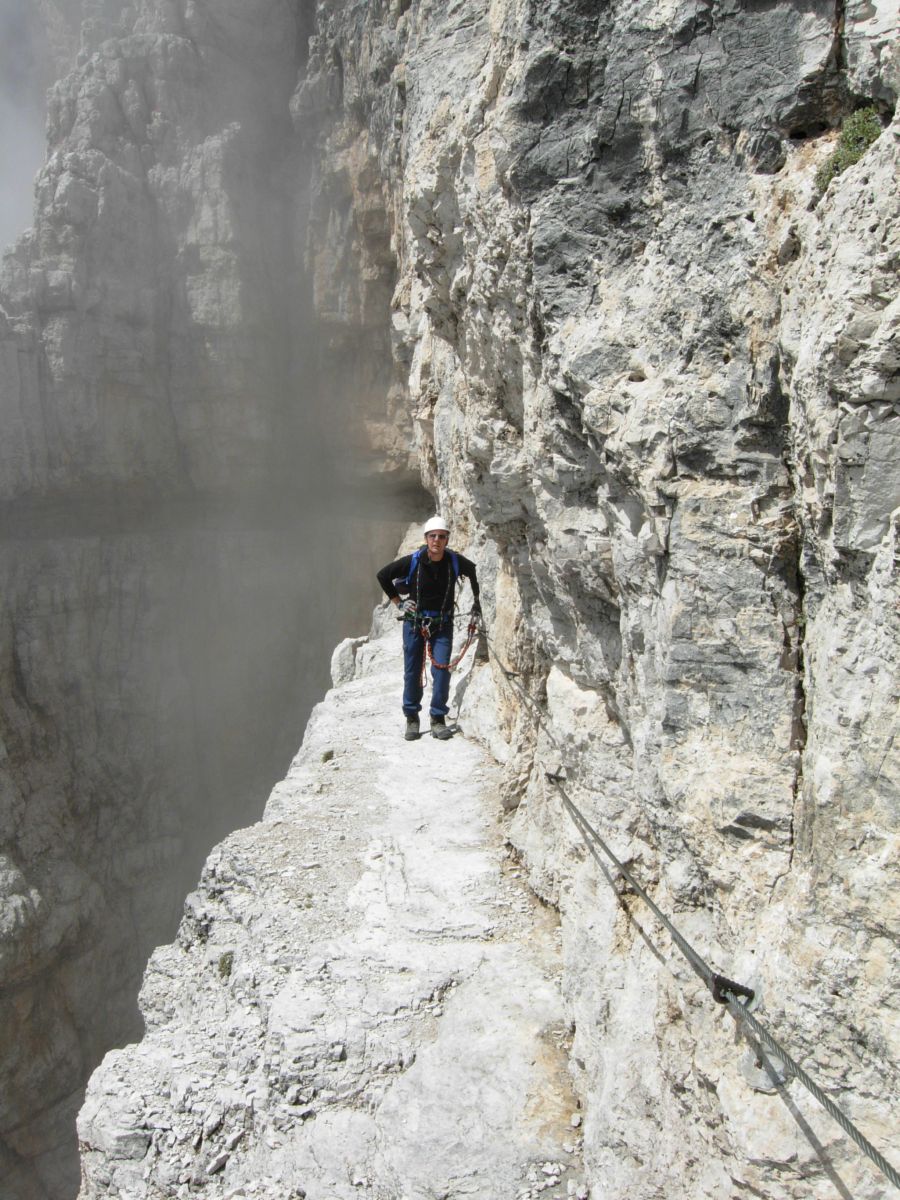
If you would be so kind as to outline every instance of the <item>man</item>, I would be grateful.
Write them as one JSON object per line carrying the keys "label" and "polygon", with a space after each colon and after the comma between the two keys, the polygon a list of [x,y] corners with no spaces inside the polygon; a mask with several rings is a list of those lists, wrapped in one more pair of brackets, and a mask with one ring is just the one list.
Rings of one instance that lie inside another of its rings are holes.
{"label": "man", "polygon": [[423,528],[426,546],[383,567],[377,574],[379,583],[391,602],[403,613],[404,687],[402,707],[406,718],[405,739],[414,741],[419,735],[419,716],[423,691],[422,672],[426,642],[432,659],[432,689],[430,711],[432,736],[441,740],[451,738],[452,732],[446,723],[450,682],[449,666],[453,637],[453,617],[455,586],[459,576],[464,575],[470,580],[474,596],[473,615],[480,615],[479,585],[474,564],[458,552],[448,549],[449,527],[443,519],[437,516],[430,519]]}

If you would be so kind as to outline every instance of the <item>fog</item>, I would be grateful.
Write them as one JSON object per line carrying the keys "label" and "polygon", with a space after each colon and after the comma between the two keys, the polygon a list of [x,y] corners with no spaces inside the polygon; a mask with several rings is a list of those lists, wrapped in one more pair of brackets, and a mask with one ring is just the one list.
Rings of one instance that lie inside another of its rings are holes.
{"label": "fog", "polygon": [[0,0],[0,147],[0,248],[4,248],[31,225],[33,210],[33,180],[44,160],[45,150],[44,126],[45,110],[45,89],[49,82],[45,54],[41,54],[38,31],[34,19],[34,0]]}
{"label": "fog", "polygon": [[[252,164],[228,174],[240,190],[229,253],[241,287],[228,294],[248,318],[229,328],[203,325],[188,302],[181,250],[149,220],[134,222],[144,236],[123,239],[113,211],[90,227],[92,254],[117,235],[99,294],[116,297],[98,314],[68,303],[20,321],[0,354],[0,413],[4,418],[0,465],[0,616],[0,904],[16,916],[0,933],[0,1194],[4,1200],[73,1200],[79,1182],[74,1122],[87,1077],[108,1049],[142,1035],[137,992],[149,952],[175,935],[184,900],[215,841],[260,817],[268,792],[288,769],[312,705],[328,685],[329,654],[340,637],[365,632],[378,594],[373,571],[392,556],[407,521],[425,515],[427,500],[408,475],[393,477],[364,455],[365,418],[391,384],[388,342],[355,335],[334,343],[316,327],[302,252],[307,169],[293,143],[285,96],[281,124],[229,142],[230,163]],[[0,113],[4,142],[0,241],[11,241],[31,222],[32,179],[42,157],[42,98],[48,70],[31,0],[0,0]],[[41,320],[52,326],[55,350],[73,356],[56,376],[42,369]],[[298,48],[304,43],[309,4],[298,12]],[[191,245],[187,258],[196,265],[206,247]]]}

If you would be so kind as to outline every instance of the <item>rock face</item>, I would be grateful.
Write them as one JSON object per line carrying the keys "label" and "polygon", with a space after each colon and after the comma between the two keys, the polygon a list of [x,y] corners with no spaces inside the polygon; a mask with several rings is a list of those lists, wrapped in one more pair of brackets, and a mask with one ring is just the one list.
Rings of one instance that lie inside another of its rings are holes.
{"label": "rock face", "polygon": [[[2,475],[4,498],[130,486],[165,495],[228,487],[235,462],[240,461],[244,486],[257,485],[276,464],[272,455],[291,442],[270,436],[277,402],[286,411],[284,347],[291,297],[275,293],[266,277],[267,266],[292,248],[280,195],[266,184],[281,163],[277,116],[279,87],[288,94],[293,84],[295,21],[287,16],[275,27],[263,9],[219,31],[184,26],[149,5],[131,14],[129,36],[107,39],[105,28],[94,29],[89,63],[57,84],[49,103],[49,161],[38,182],[36,226],[5,261],[3,342],[7,359],[40,333],[40,349],[21,362],[19,403],[6,403]],[[228,70],[228,101],[223,97],[227,42],[246,36],[244,62]],[[256,168],[241,187],[230,175],[250,168]],[[201,92],[216,112],[213,118],[197,100]],[[244,401],[251,392],[260,398],[254,411]],[[238,228],[241,200],[248,229]]]}
{"label": "rock face", "polygon": [[[632,894],[617,898],[583,848],[546,773],[564,766],[568,793],[712,966],[758,991],[758,1014],[880,1148],[888,1151],[900,1049],[897,1008],[898,606],[897,169],[897,8],[886,3],[704,4],[396,0],[351,4],[225,6],[220,24],[200,5],[146,3],[130,10],[127,38],[101,43],[51,111],[92,169],[57,153],[41,182],[44,207],[65,215],[19,246],[7,270],[44,316],[38,356],[26,309],[9,308],[6,358],[41,404],[13,409],[2,451],[9,495],[54,495],[71,487],[219,491],[240,460],[251,488],[282,468],[270,436],[296,420],[282,402],[298,361],[256,357],[293,293],[268,286],[287,228],[305,249],[335,412],[356,399],[354,430],[380,450],[387,473],[403,479],[412,443],[424,483],[483,572],[492,658],[466,693],[465,727],[503,762],[501,802],[534,890],[560,911],[565,1007],[574,1028],[570,1067],[584,1113],[583,1167],[594,1196],[720,1198],[748,1191],[771,1198],[884,1195],[885,1182],[798,1086],[769,1091],[724,1016]],[[117,1054],[94,1080],[83,1115],[86,1200],[126,1185],[139,1196],[218,1164],[201,1186],[225,1189],[232,1154],[237,1187],[296,1162],[323,1190],[358,1145],[367,1169],[356,1191],[388,1189],[389,1164],[372,1139],[408,1137],[398,1122],[338,1118],[321,1147],[277,1097],[275,1046],[252,1012],[235,1032],[238,1070],[266,1084],[244,1161],[234,1152],[248,1102],[200,1139],[173,1065],[193,1009],[166,1008],[165,992],[186,996],[180,973],[199,959],[202,921],[244,946],[252,900],[215,882],[245,847],[260,846],[258,896],[275,895],[267,825],[215,858],[177,947],[159,954],[144,991],[152,1033],[143,1048]],[[863,101],[876,104],[885,129],[861,160],[816,196],[814,172],[833,148],[840,118]],[[342,1079],[389,1113],[378,1063],[349,1055]],[[260,195],[258,171],[285,180],[308,162],[308,204]],[[295,998],[320,1073],[332,1042],[302,993]],[[105,224],[120,248],[98,286],[85,272]],[[414,1195],[465,1194],[462,1183],[399,1176]],[[142,1099],[164,1081],[172,1090],[160,1123]],[[245,980],[214,993],[228,1021]],[[190,1043],[208,1075],[215,1057],[202,1033]],[[140,1098],[117,1126],[109,1117],[123,1093]],[[135,430],[160,410],[171,416],[138,443]],[[430,1154],[460,1134],[455,1108]],[[115,389],[97,346],[117,346]],[[216,452],[212,412],[222,415],[227,453]],[[285,1141],[266,1150],[266,1130],[285,1120]],[[259,408],[241,404],[252,379],[260,388]],[[298,1068],[297,1087],[330,1089]]]}
{"label": "rock face", "polygon": [[[542,712],[543,728],[496,667],[484,737],[507,739],[506,804],[517,809],[511,833],[542,896],[560,905],[588,1174],[599,1195],[720,1197],[742,1187],[769,1196],[831,1194],[835,1172],[854,1195],[881,1196],[884,1183],[802,1092],[773,1096],[747,1086],[730,1028],[657,931],[650,932],[663,966],[580,855],[544,771],[565,763],[573,795],[717,968],[761,991],[764,1015],[879,1146],[887,1148],[900,1028],[888,979],[896,974],[897,652],[897,127],[898,51],[896,13],[886,5],[800,6],[526,4],[321,5],[308,74],[292,107],[307,114],[315,97],[341,98],[320,135],[323,204],[334,171],[368,199],[376,163],[399,271],[389,313],[395,362],[413,413],[423,477],[490,576],[489,621],[498,658],[514,668]],[[834,147],[833,126],[862,100],[878,105],[886,128],[864,158],[816,197],[814,171]],[[381,232],[359,258],[366,268],[385,241]],[[815,1132],[807,1138],[789,1107],[796,1105]]]}

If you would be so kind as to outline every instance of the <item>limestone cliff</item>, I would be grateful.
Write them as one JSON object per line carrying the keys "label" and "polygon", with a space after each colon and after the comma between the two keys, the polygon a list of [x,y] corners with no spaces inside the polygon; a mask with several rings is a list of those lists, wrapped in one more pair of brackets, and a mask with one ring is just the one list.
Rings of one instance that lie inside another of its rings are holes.
{"label": "limestone cliff", "polygon": [[[595,1197],[884,1196],[885,1183],[801,1090],[765,1091],[723,1015],[628,895],[642,938],[580,844],[544,772],[565,765],[571,792],[660,904],[718,969],[760,991],[762,1015],[881,1149],[890,1150],[890,1100],[898,1091],[896,822],[900,773],[896,740],[900,475],[897,469],[898,51],[896,10],[891,4],[679,2],[328,0],[297,8],[267,0],[226,7],[222,26],[201,4],[145,2],[128,10],[129,34],[101,45],[55,102],[60,128],[100,153],[99,191],[60,153],[40,186],[66,216],[50,255],[39,227],[10,263],[18,293],[41,297],[45,419],[24,405],[2,450],[8,477],[40,494],[75,485],[221,489],[239,459],[257,484],[280,466],[267,433],[297,419],[268,357],[258,377],[256,353],[290,295],[269,292],[263,265],[280,261],[285,223],[308,268],[324,373],[392,474],[403,479],[413,450],[424,483],[483,572],[494,658],[472,679],[463,724],[504,762],[499,802],[534,891],[559,910],[573,1082],[583,1108],[583,1171]],[[197,1155],[225,1126],[153,1125],[143,1101],[108,1137],[118,1078],[140,1080],[142,1052],[168,1077],[185,1014],[168,1010],[158,968],[147,977],[148,1020],[166,1035],[110,1062],[94,1079],[83,1119],[86,1198],[115,1193],[117,1172],[136,1196],[164,1186],[228,1194],[231,1147],[215,1168]],[[878,109],[884,132],[820,197],[814,181],[843,117],[865,101]],[[324,1197],[332,1175],[265,1143],[270,1123],[305,1119],[261,1106],[251,1169]],[[105,220],[157,283],[134,289],[130,267],[113,257],[99,298],[83,274]],[[122,322],[114,405],[93,354],[73,373],[69,356]],[[292,164],[309,164],[304,200],[258,194],[255,171],[289,179]],[[211,451],[210,399],[220,380],[229,454]],[[11,312],[24,389],[39,370],[23,351],[32,327]],[[390,1176],[362,1175],[344,1188],[390,1196]],[[142,413],[164,411],[145,447],[135,448]],[[251,378],[266,381],[259,410],[241,406]],[[218,233],[240,222],[249,260]],[[181,935],[188,956],[202,933],[190,913]],[[233,182],[250,174],[243,207],[228,207]],[[197,903],[222,904],[212,869]],[[410,1195],[436,1196],[438,1184],[416,1175]],[[42,430],[54,426],[65,453],[49,454]],[[200,387],[179,384],[186,353]],[[201,333],[182,346],[182,323]]]}
{"label": "limestone cliff", "polygon": [[[881,1196],[883,1185],[826,1119],[814,1127],[826,1150],[818,1157],[781,1099],[747,1088],[729,1024],[675,963],[662,968],[581,855],[543,772],[561,757],[587,813],[722,971],[760,987],[766,1013],[882,1148],[890,1144],[890,1100],[898,1085],[897,952],[898,398],[897,21],[889,5],[497,4],[321,5],[309,70],[293,110],[308,119],[311,97],[341,96],[342,112],[322,127],[323,203],[333,174],[377,163],[399,269],[389,316],[426,482],[492,575],[489,622],[497,648],[541,705],[553,747],[496,668],[493,680],[508,751],[506,805],[518,808],[510,830],[537,890],[561,910],[577,1082],[586,1104],[585,1163],[598,1195],[832,1195],[835,1171],[855,1195]],[[815,169],[834,148],[834,125],[863,100],[879,107],[886,128],[861,161],[816,196]]]}

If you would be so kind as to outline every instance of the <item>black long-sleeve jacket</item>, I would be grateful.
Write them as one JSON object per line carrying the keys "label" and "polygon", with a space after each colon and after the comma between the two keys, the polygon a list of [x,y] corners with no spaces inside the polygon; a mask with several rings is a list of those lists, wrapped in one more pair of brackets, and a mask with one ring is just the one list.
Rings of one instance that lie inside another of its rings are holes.
{"label": "black long-sleeve jacket", "polygon": [[[477,601],[480,593],[475,564],[458,552],[445,549],[443,556],[438,562],[432,564],[423,546],[416,573],[409,587],[409,593],[416,602],[419,611],[446,614],[452,611],[455,591],[451,558],[451,553],[455,554],[458,562],[460,576],[466,576],[470,581],[474,597]],[[406,555],[382,568],[377,574],[378,581],[388,598],[393,600],[399,593],[395,581],[407,579],[414,555]]]}

